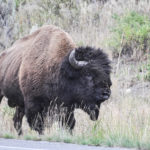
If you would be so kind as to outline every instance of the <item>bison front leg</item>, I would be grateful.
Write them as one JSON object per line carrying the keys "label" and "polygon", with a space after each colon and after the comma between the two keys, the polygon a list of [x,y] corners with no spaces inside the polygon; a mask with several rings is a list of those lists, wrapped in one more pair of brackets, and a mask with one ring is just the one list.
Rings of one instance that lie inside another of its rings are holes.
{"label": "bison front leg", "polygon": [[13,120],[14,122],[14,126],[18,133],[18,135],[21,135],[22,133],[22,121],[24,114],[24,108],[17,106],[16,109],[15,116],[14,114]]}
{"label": "bison front leg", "polygon": [[43,110],[39,108],[39,103],[38,105],[35,103],[30,102],[29,104],[28,102],[25,106],[25,112],[27,119],[27,120],[29,124],[30,128],[36,131],[40,134],[43,134],[44,124],[44,120],[42,110],[43,112]]}
{"label": "bison front leg", "polygon": [[69,112],[71,111],[67,111],[67,114],[66,112],[64,117],[62,117],[61,122],[62,122],[62,126],[68,129],[69,129],[69,131],[72,135],[72,130],[73,130],[75,125],[75,121],[74,112],[73,111]]}

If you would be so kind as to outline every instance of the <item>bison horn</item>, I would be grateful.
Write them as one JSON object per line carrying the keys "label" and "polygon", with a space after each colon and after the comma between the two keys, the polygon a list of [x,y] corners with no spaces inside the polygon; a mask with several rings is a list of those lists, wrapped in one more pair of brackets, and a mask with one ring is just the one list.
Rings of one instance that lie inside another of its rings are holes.
{"label": "bison horn", "polygon": [[75,55],[75,49],[72,51],[71,52],[69,56],[69,61],[72,66],[76,69],[79,69],[83,67],[89,63],[86,61],[80,61],[76,60]]}

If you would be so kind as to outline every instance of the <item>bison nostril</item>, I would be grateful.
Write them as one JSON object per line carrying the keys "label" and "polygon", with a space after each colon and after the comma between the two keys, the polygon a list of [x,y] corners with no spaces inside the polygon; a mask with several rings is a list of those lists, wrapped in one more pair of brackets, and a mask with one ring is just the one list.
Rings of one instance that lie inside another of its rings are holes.
{"label": "bison nostril", "polygon": [[109,95],[111,93],[109,91],[105,91],[104,90],[103,95]]}

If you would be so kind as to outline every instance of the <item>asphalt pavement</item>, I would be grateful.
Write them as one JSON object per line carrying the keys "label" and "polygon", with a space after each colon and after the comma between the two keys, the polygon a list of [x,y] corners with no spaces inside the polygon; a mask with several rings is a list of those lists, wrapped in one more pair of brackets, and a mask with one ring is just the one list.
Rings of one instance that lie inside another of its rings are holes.
{"label": "asphalt pavement", "polygon": [[7,139],[0,139],[0,150],[128,150],[130,149],[120,148],[109,148],[103,147],[82,145],[70,144],[54,142],[38,141],[29,141],[23,140]]}

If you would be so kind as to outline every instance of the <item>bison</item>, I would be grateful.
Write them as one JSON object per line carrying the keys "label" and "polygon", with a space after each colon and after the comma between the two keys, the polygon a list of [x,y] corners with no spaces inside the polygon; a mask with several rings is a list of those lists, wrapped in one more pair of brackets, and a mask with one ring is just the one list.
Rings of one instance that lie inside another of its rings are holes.
{"label": "bison", "polygon": [[44,119],[51,106],[57,105],[58,108],[65,108],[65,119],[62,120],[62,124],[71,131],[74,128],[75,124],[74,112],[75,108],[80,108],[89,114],[91,120],[97,120],[99,115],[100,104],[110,97],[111,92],[110,88],[111,84],[110,73],[111,75],[111,64],[107,55],[100,49],[96,49],[92,47],[77,47],[68,33],[57,27],[52,25],[47,25],[40,28],[33,33],[15,42],[11,47],[0,54],[0,103],[4,95],[8,100],[8,105],[11,107],[16,107],[16,111],[13,118],[14,126],[19,134],[21,134],[22,119],[24,115],[27,117],[27,121],[30,127],[42,134],[44,127]]}

